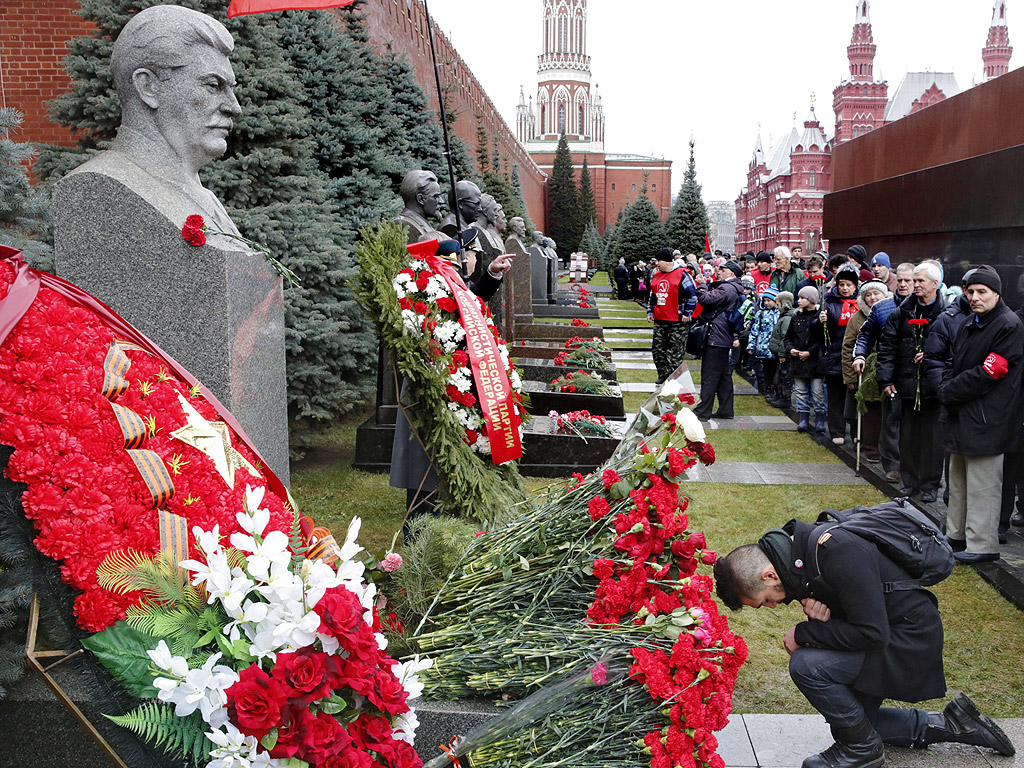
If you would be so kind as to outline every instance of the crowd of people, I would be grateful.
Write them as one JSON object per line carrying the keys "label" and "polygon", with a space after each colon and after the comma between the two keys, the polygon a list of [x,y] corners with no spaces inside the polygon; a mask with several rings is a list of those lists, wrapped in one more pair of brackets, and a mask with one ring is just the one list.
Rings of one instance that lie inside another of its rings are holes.
{"label": "crowd of people", "polygon": [[771,405],[796,411],[799,431],[814,433],[839,445],[857,445],[863,460],[876,465],[901,496],[916,496],[924,503],[936,503],[940,493],[947,506],[947,534],[960,560],[971,563],[997,559],[1011,525],[1024,526],[1024,307],[1014,313],[1002,299],[1003,287],[998,271],[986,264],[967,271],[959,285],[946,285],[943,265],[935,260],[894,264],[884,251],[870,257],[865,248],[856,244],[843,254],[815,253],[806,257],[783,246],[736,259],[721,254],[685,255],[663,248],[641,274],[649,320],[654,324],[652,351],[660,384],[677,368],[688,352],[702,360],[700,401],[694,411],[700,419],[734,419],[733,372],[749,373],[759,392]]}

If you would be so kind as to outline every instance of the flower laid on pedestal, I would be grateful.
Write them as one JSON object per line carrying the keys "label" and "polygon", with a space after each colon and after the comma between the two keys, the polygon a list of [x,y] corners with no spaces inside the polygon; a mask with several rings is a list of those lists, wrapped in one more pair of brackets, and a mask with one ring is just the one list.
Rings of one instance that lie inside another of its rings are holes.
{"label": "flower laid on pedestal", "polygon": [[609,368],[609,358],[604,354],[588,347],[580,347],[570,351],[561,351],[557,353],[553,361],[555,366],[573,366],[596,370],[605,370]]}
{"label": "flower laid on pedestal", "polygon": [[571,321],[571,326],[576,327],[590,327],[591,324],[579,318],[573,318]]}
{"label": "flower laid on pedestal", "polygon": [[191,245],[198,247],[207,244],[207,238],[206,233],[225,237],[242,243],[251,249],[261,254],[276,272],[280,276],[292,287],[297,287],[302,283],[295,273],[275,258],[269,249],[260,243],[240,235],[224,231],[207,224],[199,213],[187,216],[185,224],[181,231],[182,238]]}
{"label": "flower laid on pedestal", "polygon": [[569,339],[565,342],[564,347],[570,350],[587,349],[599,352],[609,352],[610,348],[604,340],[597,336],[587,339],[577,336]]}
{"label": "flower laid on pedestal", "polygon": [[[186,583],[177,578],[166,555],[155,560],[131,553],[113,553],[99,567],[101,583],[118,592],[143,594],[140,604],[130,608],[127,621],[83,641],[125,688],[150,701],[113,720],[159,746],[207,768],[389,766],[414,768],[422,764],[412,747],[417,719],[407,702],[423,690],[417,676],[432,663],[416,658],[401,664],[389,657],[374,606],[376,587],[363,581],[364,565],[356,559],[359,518],[353,520],[333,568],[322,560],[308,561],[283,532],[267,530],[270,512],[262,507],[264,490],[248,487],[243,510],[236,515],[239,529],[225,548],[218,529],[193,528],[198,558],[180,562],[190,575]],[[153,663],[147,667],[136,663],[145,654]]]}
{"label": "flower laid on pedestal", "polygon": [[547,414],[552,423],[552,429],[559,434],[572,434],[582,438],[591,437],[602,437],[609,438],[613,436],[612,430],[608,425],[606,417],[599,415],[592,415],[588,410],[579,410],[561,414],[553,410]]}
{"label": "flower laid on pedestal", "polygon": [[[454,698],[492,696],[524,699],[511,713],[457,741],[451,751],[479,768],[539,768],[552,765],[627,767],[722,766],[713,732],[727,724],[733,685],[747,652],[744,640],[732,633],[712,597],[712,579],[697,568],[715,561],[703,534],[690,530],[686,499],[679,496],[679,482],[701,455],[713,460],[700,423],[683,404],[693,398],[672,379],[652,399],[657,412],[643,408],[613,458],[600,470],[585,477],[577,473],[564,489],[552,488],[541,502],[508,525],[474,541],[418,629],[412,643],[435,659],[435,667],[423,675],[428,696]],[[427,764],[431,768],[449,759],[444,756]],[[675,446],[682,436],[687,447]]]}
{"label": "flower laid on pedestal", "polygon": [[552,380],[551,386],[554,391],[582,394],[588,394],[604,396],[610,396],[614,393],[608,382],[600,376],[583,370],[578,370]]}

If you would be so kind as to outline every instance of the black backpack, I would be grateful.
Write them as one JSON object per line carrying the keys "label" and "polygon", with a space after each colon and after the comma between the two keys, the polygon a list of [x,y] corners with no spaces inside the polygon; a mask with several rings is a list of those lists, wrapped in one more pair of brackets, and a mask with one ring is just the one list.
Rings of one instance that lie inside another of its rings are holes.
{"label": "black backpack", "polygon": [[[897,500],[870,507],[859,506],[841,511],[827,509],[818,516],[818,523],[835,523],[819,526],[820,536],[836,527],[855,534],[877,546],[879,551],[914,578],[908,580],[883,583],[884,593],[935,585],[951,575],[955,562],[952,550],[945,536],[927,516],[903,500]],[[816,565],[818,547],[815,551]]]}

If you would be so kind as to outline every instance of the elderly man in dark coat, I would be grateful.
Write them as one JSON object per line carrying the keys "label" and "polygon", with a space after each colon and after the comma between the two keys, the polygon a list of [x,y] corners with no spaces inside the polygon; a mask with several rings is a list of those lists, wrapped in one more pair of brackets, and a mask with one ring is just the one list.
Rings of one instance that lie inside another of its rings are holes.
{"label": "elderly man in dark coat", "polygon": [[[702,283],[697,285],[697,299],[703,308],[702,316],[706,318],[707,328],[702,355],[700,404],[693,411],[702,421],[712,417],[724,419],[734,419],[734,390],[729,359],[732,348],[740,342],[731,315],[743,294],[739,279],[744,272],[737,262],[729,260],[717,268],[717,280],[710,284]],[[718,411],[712,413],[716,394],[718,399]]]}
{"label": "elderly man in dark coat", "polygon": [[885,584],[907,580],[911,577],[869,541],[832,523],[810,524],[793,519],[782,528],[770,530],[756,543],[740,547],[715,564],[716,593],[732,610],[800,601],[807,620],[786,631],[783,643],[790,656],[790,675],[801,692],[828,722],[836,743],[825,751],[803,760],[803,768],[877,768],[885,762],[883,744],[919,748],[942,741],[987,746],[1006,756],[1014,754],[1013,744],[992,720],[982,715],[964,693],[957,695],[942,712],[880,707],[885,698],[914,702],[943,696],[946,690],[942,661],[943,629],[935,595],[922,588],[887,590]]}
{"label": "elderly man in dark coat", "polygon": [[924,370],[924,346],[933,324],[946,307],[940,288],[941,274],[938,266],[925,262],[914,268],[914,293],[902,302],[888,317],[879,344],[876,379],[885,396],[901,398],[900,455],[900,469],[903,485],[899,492],[907,496],[918,494],[923,502],[932,503],[936,501],[941,480],[943,463],[943,450],[939,424],[938,392]]}
{"label": "elderly man in dark coat", "polygon": [[1003,475],[1003,454],[1014,449],[1019,426],[1013,416],[1018,413],[1021,393],[1021,362],[1024,357],[1024,331],[1018,318],[1001,299],[1002,287],[999,275],[992,267],[982,266],[967,273],[964,277],[971,313],[955,335],[939,389],[939,397],[946,410],[945,445],[950,455],[949,477],[950,495],[947,516],[947,535],[957,552],[954,556],[961,562],[974,563],[999,559],[998,529]]}

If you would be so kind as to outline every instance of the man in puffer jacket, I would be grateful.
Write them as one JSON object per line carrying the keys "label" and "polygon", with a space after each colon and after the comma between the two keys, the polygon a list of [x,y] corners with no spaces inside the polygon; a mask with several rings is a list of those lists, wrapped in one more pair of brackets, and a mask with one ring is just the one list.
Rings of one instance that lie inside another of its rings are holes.
{"label": "man in puffer jacket", "polygon": [[847,421],[854,418],[852,395],[843,382],[842,357],[843,342],[850,319],[858,311],[857,298],[859,275],[856,269],[847,264],[836,272],[834,284],[826,294],[819,318],[821,322],[824,336],[819,370],[825,382],[828,405],[828,426],[834,443],[841,446],[845,441]]}
{"label": "man in puffer jacket", "polygon": [[941,436],[938,424],[939,414],[938,393],[921,368],[923,360],[923,346],[933,323],[947,306],[938,291],[940,284],[940,270],[933,264],[923,263],[914,268],[914,295],[908,298],[888,317],[879,346],[877,376],[879,385],[888,396],[901,398],[901,421],[900,454],[902,483],[901,494],[908,496],[919,493],[922,501],[929,504],[935,502],[941,480],[943,455]]}
{"label": "man in puffer jacket", "polygon": [[783,408],[790,407],[793,381],[788,358],[785,351],[785,337],[795,313],[793,294],[787,291],[780,291],[777,300],[779,311],[779,317],[772,332],[769,344],[769,351],[777,362],[776,379],[776,397],[768,403],[777,408]]}
{"label": "man in puffer jacket", "polygon": [[[705,421],[712,417],[730,419],[734,418],[734,390],[729,362],[731,350],[739,342],[731,317],[743,293],[739,280],[743,272],[741,267],[734,261],[729,260],[717,268],[718,280],[710,284],[697,284],[697,298],[703,309],[702,315],[710,319],[702,357],[700,402],[694,410],[694,414]],[[718,412],[712,413],[716,394],[718,398]]]}
{"label": "man in puffer jacket", "polygon": [[999,520],[1004,452],[1014,449],[1019,425],[1007,414],[1019,414],[1021,392],[1021,364],[1024,357],[1024,327],[1001,299],[1002,286],[998,273],[988,265],[967,272],[964,279],[972,313],[960,327],[953,341],[951,357],[944,370],[939,396],[947,411],[945,445],[950,453],[950,502],[947,517],[947,536],[953,546],[957,560],[964,563],[975,563],[1000,559],[997,530]]}
{"label": "man in puffer jacket", "polygon": [[769,285],[764,291],[760,299],[761,306],[755,314],[750,330],[747,346],[747,352],[751,359],[756,378],[758,390],[769,402],[774,392],[774,379],[777,366],[777,360],[770,350],[770,340],[780,314],[777,304],[778,290]]}

